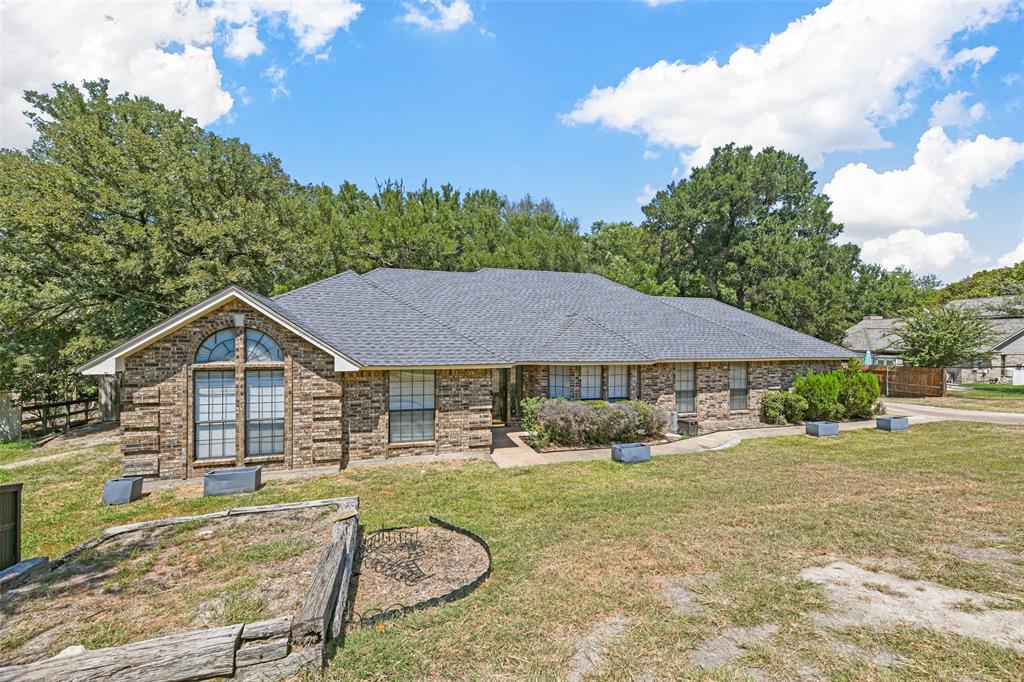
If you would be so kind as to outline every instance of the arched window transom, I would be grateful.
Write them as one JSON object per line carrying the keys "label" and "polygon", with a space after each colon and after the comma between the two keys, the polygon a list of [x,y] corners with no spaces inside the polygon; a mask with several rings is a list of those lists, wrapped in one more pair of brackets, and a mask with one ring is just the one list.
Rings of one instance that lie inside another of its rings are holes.
{"label": "arched window transom", "polygon": [[264,333],[256,330],[246,330],[246,362],[279,362],[284,360],[283,353],[279,345],[270,337]]}
{"label": "arched window transom", "polygon": [[223,362],[229,362],[234,360],[235,346],[235,331],[231,329],[224,329],[214,333],[205,339],[196,352],[195,363]]}

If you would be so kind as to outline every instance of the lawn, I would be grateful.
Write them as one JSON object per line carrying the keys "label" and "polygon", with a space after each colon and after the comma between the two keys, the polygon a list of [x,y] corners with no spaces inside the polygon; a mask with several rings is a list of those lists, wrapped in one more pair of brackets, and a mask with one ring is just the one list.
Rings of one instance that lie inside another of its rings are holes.
{"label": "lawn", "polygon": [[1000,384],[969,384],[964,391],[949,391],[945,397],[925,398],[893,398],[895,402],[909,403],[957,409],[1024,413],[1024,386],[1015,386]]}
{"label": "lawn", "polygon": [[[723,451],[658,458],[650,464],[626,466],[597,462],[502,470],[486,462],[350,470],[331,477],[270,482],[258,494],[204,500],[196,486],[161,489],[129,507],[103,508],[99,504],[101,482],[117,473],[117,457],[111,445],[91,447],[64,458],[0,472],[0,482],[26,481],[25,555],[57,554],[111,524],[253,504],[359,494],[364,528],[423,523],[430,513],[472,530],[487,540],[493,553],[493,573],[478,591],[458,602],[350,633],[328,670],[328,679],[561,679],[577,665],[580,640],[604,631],[616,633],[586,679],[701,679],[692,654],[728,631],[769,633],[711,679],[741,679],[741,668],[757,668],[770,678],[797,679],[812,672],[824,679],[944,679],[1021,680],[1024,652],[975,638],[944,635],[921,628],[875,624],[824,630],[815,614],[831,607],[825,587],[799,576],[804,570],[840,561],[888,570],[892,579],[876,586],[877,594],[902,594],[892,583],[922,580],[983,594],[990,603],[961,605],[963,615],[983,610],[1012,617],[1024,607],[1024,482],[1024,427],[949,422],[914,426],[910,433],[850,432],[831,440],[791,437],[752,440]],[[699,608],[681,610],[666,587],[686,581]]]}

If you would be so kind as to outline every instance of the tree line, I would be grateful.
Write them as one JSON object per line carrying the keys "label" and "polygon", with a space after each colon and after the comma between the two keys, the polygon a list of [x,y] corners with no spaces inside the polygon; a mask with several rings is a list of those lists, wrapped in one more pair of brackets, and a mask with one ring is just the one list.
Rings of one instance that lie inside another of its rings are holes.
{"label": "tree line", "polygon": [[843,228],[833,220],[828,197],[818,192],[815,177],[801,157],[771,148],[758,152],[731,144],[716,150],[710,162],[659,192],[645,208],[642,224],[597,222],[587,231],[547,200],[512,199],[490,188],[462,192],[449,185],[409,187],[389,180],[369,189],[347,182],[336,188],[295,183],[272,154],[257,154],[238,139],[222,138],[149,98],[110,94],[106,80],[56,84],[53,94],[26,91],[27,115],[38,136],[28,151],[0,150],[0,378],[0,387],[42,397],[61,397],[81,386],[75,366],[231,283],[269,296],[347,270],[364,272],[379,266],[460,271],[496,267],[597,273],[648,294],[710,296],[831,342],[841,342],[844,330],[867,313],[891,315],[920,303],[939,286],[936,278],[864,263],[856,245],[835,243]]}

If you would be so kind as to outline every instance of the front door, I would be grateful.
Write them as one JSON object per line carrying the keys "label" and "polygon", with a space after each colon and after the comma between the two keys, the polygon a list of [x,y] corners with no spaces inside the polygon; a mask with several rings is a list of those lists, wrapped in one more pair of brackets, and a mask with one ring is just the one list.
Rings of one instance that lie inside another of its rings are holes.
{"label": "front door", "polygon": [[499,369],[492,369],[491,385],[492,403],[492,422],[496,424],[505,424],[507,418],[508,368]]}

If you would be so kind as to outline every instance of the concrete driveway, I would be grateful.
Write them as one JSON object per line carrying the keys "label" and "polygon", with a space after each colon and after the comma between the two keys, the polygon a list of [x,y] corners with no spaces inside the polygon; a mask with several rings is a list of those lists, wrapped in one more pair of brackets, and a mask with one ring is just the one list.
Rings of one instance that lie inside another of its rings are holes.
{"label": "concrete driveway", "polygon": [[1024,425],[1024,414],[1018,413],[996,412],[946,408],[915,404],[903,403],[884,399],[887,414],[894,415],[923,416],[946,420],[974,421],[997,424]]}

